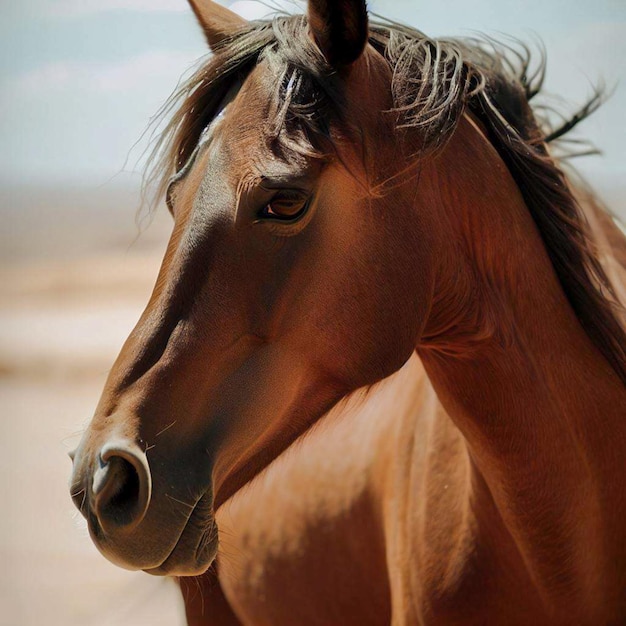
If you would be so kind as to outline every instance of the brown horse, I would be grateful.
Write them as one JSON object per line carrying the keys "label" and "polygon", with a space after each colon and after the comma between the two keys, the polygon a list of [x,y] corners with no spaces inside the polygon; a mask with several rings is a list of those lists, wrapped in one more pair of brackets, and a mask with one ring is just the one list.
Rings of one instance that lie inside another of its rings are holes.
{"label": "brown horse", "polygon": [[546,145],[563,131],[543,131],[527,104],[535,93],[524,58],[518,75],[502,49],[465,41],[435,40],[398,25],[369,25],[364,0],[310,0],[307,15],[250,23],[208,0],[191,2],[215,55],[181,90],[182,101],[163,140],[163,175],[173,174],[166,193],[175,226],[152,297],[112,369],[94,417],[75,455],[72,492],[99,550],[114,563],[155,574],[180,576],[190,624],[312,625],[419,624],[626,624],[626,337],[618,301],[625,287],[626,242],[613,221],[590,197],[579,203]]}

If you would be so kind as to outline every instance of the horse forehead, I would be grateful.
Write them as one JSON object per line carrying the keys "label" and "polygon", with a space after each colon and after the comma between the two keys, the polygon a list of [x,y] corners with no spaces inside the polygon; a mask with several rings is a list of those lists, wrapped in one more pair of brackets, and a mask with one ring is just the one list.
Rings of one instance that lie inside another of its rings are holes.
{"label": "horse forehead", "polygon": [[235,184],[245,179],[263,177],[278,178],[289,177],[307,169],[309,165],[308,160],[294,153],[287,158],[276,150],[276,142],[271,140],[276,136],[276,123],[274,111],[281,105],[274,101],[278,95],[272,75],[258,66],[243,84],[235,99],[225,111],[223,122],[218,129],[220,151],[223,157],[221,164],[229,170],[228,175],[232,176]]}
{"label": "horse forehead", "polygon": [[275,90],[276,79],[265,64],[259,64],[242,83],[232,102],[225,111],[225,118],[221,134],[234,149],[233,152],[245,156],[245,152],[237,148],[257,143],[261,148],[270,131],[273,122],[271,113],[277,94]]}

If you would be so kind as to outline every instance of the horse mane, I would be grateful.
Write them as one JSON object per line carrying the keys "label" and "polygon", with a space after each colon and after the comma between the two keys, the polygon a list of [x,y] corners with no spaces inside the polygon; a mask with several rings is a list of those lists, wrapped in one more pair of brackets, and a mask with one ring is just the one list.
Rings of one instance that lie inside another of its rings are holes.
{"label": "horse mane", "polygon": [[[390,22],[376,22],[370,26],[370,43],[387,61],[393,73],[391,88],[398,132],[414,132],[420,139],[418,152],[409,156],[415,163],[441,149],[452,136],[464,111],[468,110],[482,122],[489,139],[513,176],[538,229],[566,297],[585,331],[624,383],[626,379],[626,333],[618,317],[619,302],[613,288],[600,263],[584,215],[556,159],[549,154],[547,143],[558,140],[601,104],[598,92],[581,110],[552,129],[543,108],[529,104],[541,90],[545,69],[544,53],[536,71],[530,73],[531,54],[524,45],[505,45],[490,39],[434,39],[410,27]],[[269,123],[282,150],[322,156],[329,141],[332,117],[343,127],[350,128],[350,120],[346,117],[340,77],[329,67],[309,38],[305,16],[277,16],[273,20],[254,22],[228,40],[178,90],[164,107],[165,115],[175,111],[153,150],[154,167],[147,183],[156,182],[159,195],[165,192],[169,178],[185,165],[230,87],[249,73],[261,58],[276,65],[275,103]]]}

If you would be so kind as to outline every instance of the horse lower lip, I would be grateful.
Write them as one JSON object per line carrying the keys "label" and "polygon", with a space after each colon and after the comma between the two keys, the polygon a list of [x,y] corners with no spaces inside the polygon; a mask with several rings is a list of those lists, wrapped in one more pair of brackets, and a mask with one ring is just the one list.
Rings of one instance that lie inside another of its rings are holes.
{"label": "horse lower lip", "polygon": [[204,544],[201,548],[188,550],[187,554],[178,554],[183,550],[180,546],[180,541],[188,534],[187,525],[173,550],[159,566],[143,570],[149,574],[159,576],[168,576],[175,575],[188,576],[199,575],[205,572],[209,567],[213,561],[217,550],[217,541],[204,541],[207,532],[200,533],[200,538],[197,544]]}
{"label": "horse lower lip", "polygon": [[217,551],[217,530],[213,516],[205,512],[204,505],[207,497],[206,493],[196,504],[185,524],[174,547],[161,564],[156,567],[143,570],[147,573],[154,575],[198,575],[205,572],[211,564]]}

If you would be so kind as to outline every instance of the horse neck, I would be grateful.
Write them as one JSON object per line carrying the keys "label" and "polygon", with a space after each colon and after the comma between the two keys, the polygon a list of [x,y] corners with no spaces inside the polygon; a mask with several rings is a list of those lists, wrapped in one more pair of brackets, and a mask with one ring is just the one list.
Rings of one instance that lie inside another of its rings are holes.
{"label": "horse neck", "polygon": [[445,225],[438,256],[439,275],[430,313],[418,351],[439,398],[466,439],[474,466],[482,478],[534,581],[548,603],[556,607],[576,596],[584,605],[617,598],[626,573],[618,571],[615,563],[626,558],[626,538],[620,522],[626,512],[626,498],[620,482],[626,468],[626,388],[580,325],[558,281],[536,227],[513,180],[496,153],[476,126],[464,119],[447,150],[421,174],[422,203],[432,203]]}

